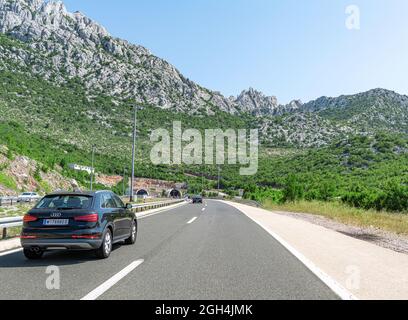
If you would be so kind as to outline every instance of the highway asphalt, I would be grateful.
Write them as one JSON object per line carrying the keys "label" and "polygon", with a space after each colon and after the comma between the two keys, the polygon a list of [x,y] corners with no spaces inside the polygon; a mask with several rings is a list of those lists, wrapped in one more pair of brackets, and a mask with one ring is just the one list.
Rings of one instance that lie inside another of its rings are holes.
{"label": "highway asphalt", "polygon": [[[117,245],[108,260],[97,260],[90,252],[76,252],[58,251],[46,253],[41,261],[27,261],[21,251],[0,256],[0,299],[53,299],[66,300],[93,299],[124,300],[147,299],[182,300],[186,299],[221,300],[238,299],[296,300],[339,299],[332,291],[308,269],[263,229],[235,208],[217,201],[207,201],[205,205],[197,205],[189,204],[162,212],[139,220],[138,240],[135,246]],[[58,266],[60,271],[60,290],[49,290],[46,286],[47,279],[51,275],[46,273],[48,266]]]}

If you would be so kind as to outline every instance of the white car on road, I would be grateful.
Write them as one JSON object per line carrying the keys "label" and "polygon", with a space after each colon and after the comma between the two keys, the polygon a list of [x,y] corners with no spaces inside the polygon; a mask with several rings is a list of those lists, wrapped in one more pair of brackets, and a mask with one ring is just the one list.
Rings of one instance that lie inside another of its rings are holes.
{"label": "white car on road", "polygon": [[37,194],[38,193],[32,192],[25,192],[18,196],[17,202],[33,202],[37,201],[42,197]]}

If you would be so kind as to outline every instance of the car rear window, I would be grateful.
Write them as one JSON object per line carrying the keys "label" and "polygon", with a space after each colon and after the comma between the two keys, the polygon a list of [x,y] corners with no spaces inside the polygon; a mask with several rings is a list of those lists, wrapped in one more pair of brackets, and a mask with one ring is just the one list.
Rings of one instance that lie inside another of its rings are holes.
{"label": "car rear window", "polygon": [[93,198],[91,196],[75,195],[59,195],[57,196],[47,196],[42,199],[36,207],[38,209],[58,209],[62,210],[77,209],[88,209],[91,207]]}

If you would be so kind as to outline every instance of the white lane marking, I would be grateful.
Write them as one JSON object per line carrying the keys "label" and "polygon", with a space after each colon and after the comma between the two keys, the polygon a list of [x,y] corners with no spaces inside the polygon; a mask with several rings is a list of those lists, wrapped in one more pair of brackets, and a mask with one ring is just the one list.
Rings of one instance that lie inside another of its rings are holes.
{"label": "white lane marking", "polygon": [[191,224],[198,218],[196,217],[192,218],[188,223],[187,221],[187,224]]}
{"label": "white lane marking", "polygon": [[206,209],[207,208],[202,208],[203,213]]}
{"label": "white lane marking", "polygon": [[0,257],[8,255],[19,252],[23,250],[22,248],[18,248],[20,249],[16,249],[0,253]]}
{"label": "white lane marking", "polygon": [[97,288],[81,299],[82,300],[95,300],[111,288],[130,273],[144,262],[144,260],[143,259],[135,261],[115,275],[101,285]]}
{"label": "white lane marking", "polygon": [[324,283],[336,294],[343,300],[347,301],[350,300],[358,300],[358,298],[351,293],[335,280],[319,268],[302,254],[298,251],[282,238],[274,232],[264,225],[248,215],[242,210],[231,205],[226,202],[222,202],[240,211],[270,234],[274,238],[293,255],[309,269],[313,273]]}

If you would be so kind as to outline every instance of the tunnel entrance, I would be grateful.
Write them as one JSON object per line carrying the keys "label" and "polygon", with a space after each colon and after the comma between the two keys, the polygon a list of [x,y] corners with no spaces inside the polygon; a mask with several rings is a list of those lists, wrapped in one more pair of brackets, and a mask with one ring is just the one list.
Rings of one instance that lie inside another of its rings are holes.
{"label": "tunnel entrance", "polygon": [[169,195],[170,198],[181,198],[182,196],[182,195],[181,191],[180,191],[176,189],[172,189],[174,190],[170,190]]}
{"label": "tunnel entrance", "polygon": [[149,196],[149,192],[148,191],[144,189],[141,189],[136,192],[136,196],[139,198],[147,198]]}

